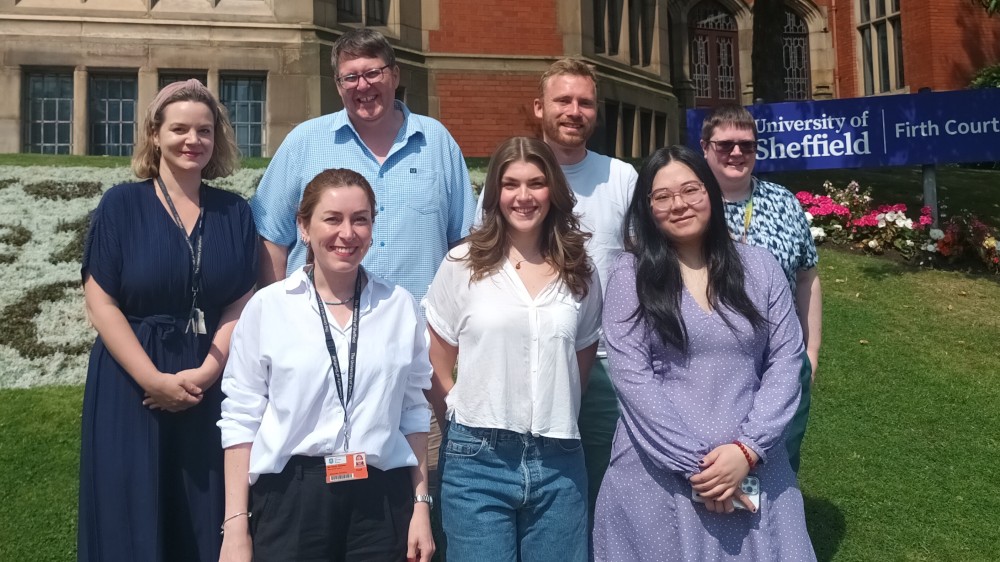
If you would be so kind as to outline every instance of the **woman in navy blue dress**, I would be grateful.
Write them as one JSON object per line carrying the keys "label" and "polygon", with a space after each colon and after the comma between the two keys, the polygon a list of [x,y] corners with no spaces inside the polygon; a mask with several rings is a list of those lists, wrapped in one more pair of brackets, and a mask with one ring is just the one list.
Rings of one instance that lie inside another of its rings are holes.
{"label": "woman in navy blue dress", "polygon": [[203,185],[202,180],[229,175],[238,163],[238,151],[225,109],[197,79],[166,85],[148,108],[132,164],[135,174],[146,181],[115,186],[106,192],[92,218],[81,267],[88,314],[98,333],[90,358],[83,408],[78,549],[79,561],[120,562],[205,561],[218,559],[224,504],[223,465],[218,422],[222,397],[218,381],[227,356],[231,332],[253,288],[256,266],[256,234],[249,207],[240,196]]}

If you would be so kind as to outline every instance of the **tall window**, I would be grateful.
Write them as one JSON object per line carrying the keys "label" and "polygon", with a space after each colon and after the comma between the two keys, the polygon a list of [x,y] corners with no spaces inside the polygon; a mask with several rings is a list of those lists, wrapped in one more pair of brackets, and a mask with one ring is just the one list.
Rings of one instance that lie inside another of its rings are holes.
{"label": "tall window", "polygon": [[810,98],[810,75],[808,29],[802,18],[790,10],[785,11],[785,25],[783,31],[783,58],[785,73],[785,100],[806,100]]}
{"label": "tall window", "polygon": [[721,103],[737,101],[739,92],[739,81],[737,27],[735,17],[714,1],[704,1],[694,7],[690,15],[691,29],[691,47],[690,51],[691,75],[695,88],[696,105],[700,107],[713,106]]}
{"label": "tall window", "polygon": [[602,110],[599,114],[601,125],[588,146],[589,148],[621,158],[640,158],[648,156],[652,151],[665,145],[666,135],[666,115],[610,99],[605,99],[602,104]]}
{"label": "tall window", "polygon": [[88,107],[90,130],[89,150],[91,154],[116,156],[131,155],[134,142],[135,126],[135,111],[137,91],[137,81],[136,76],[91,74],[89,81],[88,95],[89,101]]}
{"label": "tall window", "polygon": [[625,0],[594,0],[594,41],[596,53],[617,56],[623,50],[622,41],[623,21],[626,26],[628,46],[628,63],[633,66],[647,66],[651,64],[654,41],[656,9],[656,0],[630,0],[626,11]]}
{"label": "tall window", "polygon": [[870,95],[901,90],[905,85],[903,70],[902,45],[900,17],[900,0],[858,0],[859,27],[863,86],[865,95]]}
{"label": "tall window", "polygon": [[220,76],[220,101],[226,106],[236,134],[236,140],[243,157],[259,157],[264,155],[264,118],[266,83],[265,77],[245,76]]}
{"label": "tall window", "polygon": [[361,23],[367,26],[387,26],[389,19],[389,11],[391,4],[391,0],[337,0],[337,7],[338,21],[342,23]]}
{"label": "tall window", "polygon": [[22,134],[24,151],[34,153],[69,154],[71,150],[73,103],[73,74],[69,72],[45,71],[27,72],[24,80]]}

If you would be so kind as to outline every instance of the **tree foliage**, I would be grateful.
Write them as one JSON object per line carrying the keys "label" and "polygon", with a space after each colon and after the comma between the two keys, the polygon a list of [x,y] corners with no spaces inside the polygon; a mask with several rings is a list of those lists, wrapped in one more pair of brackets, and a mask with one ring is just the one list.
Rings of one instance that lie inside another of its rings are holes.
{"label": "tree foliage", "polygon": [[985,9],[988,14],[992,15],[1000,12],[1000,0],[972,0],[972,2],[979,5]]}
{"label": "tree foliage", "polygon": [[762,99],[767,103],[781,102],[785,98],[783,52],[783,31],[785,20],[785,5],[783,0],[755,0],[752,7],[753,25],[753,40],[751,57],[753,81],[753,99]]}

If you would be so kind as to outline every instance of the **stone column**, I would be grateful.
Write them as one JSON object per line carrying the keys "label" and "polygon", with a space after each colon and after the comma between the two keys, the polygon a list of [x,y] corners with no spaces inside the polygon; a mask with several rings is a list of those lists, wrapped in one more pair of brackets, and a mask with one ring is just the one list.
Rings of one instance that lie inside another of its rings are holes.
{"label": "stone column", "polygon": [[220,80],[218,68],[209,68],[206,77],[207,82],[206,87],[218,98],[220,98]]}
{"label": "stone column", "polygon": [[143,67],[138,70],[137,77],[136,123],[140,132],[143,125],[143,120],[147,109],[158,91],[158,74],[156,70],[148,67]]}
{"label": "stone column", "polygon": [[75,155],[86,155],[88,151],[89,131],[88,106],[87,102],[88,94],[88,80],[89,74],[86,67],[81,65],[76,67],[73,74],[74,81],[73,86],[73,115],[72,134],[71,153]]}
{"label": "stone column", "polygon": [[15,153],[23,150],[21,144],[23,137],[21,128],[22,80],[21,70],[17,67],[0,67],[0,153]]}

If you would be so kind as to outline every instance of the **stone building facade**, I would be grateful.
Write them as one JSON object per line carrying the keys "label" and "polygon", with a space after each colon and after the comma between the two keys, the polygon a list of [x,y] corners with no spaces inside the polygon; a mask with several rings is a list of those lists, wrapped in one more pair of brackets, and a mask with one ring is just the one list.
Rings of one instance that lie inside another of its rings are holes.
{"label": "stone building facade", "polygon": [[[0,0],[0,151],[87,154],[129,154],[141,112],[164,83],[192,76],[204,81],[229,108],[244,155],[269,157],[296,123],[341,108],[329,61],[333,41],[348,28],[365,25],[380,29],[396,47],[402,78],[397,95],[414,111],[437,117],[450,129],[468,156],[485,156],[506,136],[539,132],[531,104],[538,91],[538,77],[553,60],[563,56],[581,56],[596,66],[599,74],[599,129],[592,147],[622,157],[642,157],[656,147],[679,141],[684,109],[732,101],[751,103],[752,4],[744,0],[254,0]],[[901,11],[900,0],[787,0],[783,59],[788,99],[823,99],[915,90],[923,85],[943,90],[963,86],[976,69],[997,54],[1000,19],[988,20],[966,0],[909,0]]]}

